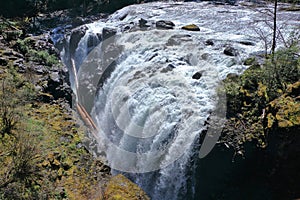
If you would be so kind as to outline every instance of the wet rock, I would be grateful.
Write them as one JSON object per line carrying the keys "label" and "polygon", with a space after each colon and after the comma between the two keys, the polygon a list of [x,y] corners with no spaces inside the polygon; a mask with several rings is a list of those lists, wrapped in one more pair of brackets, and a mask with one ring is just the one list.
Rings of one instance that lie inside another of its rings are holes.
{"label": "wet rock", "polygon": [[162,69],[161,72],[162,73],[166,73],[173,70],[175,67],[175,66],[171,64],[170,63],[167,67]]}
{"label": "wet rock", "polygon": [[142,28],[146,28],[151,26],[147,24],[148,22],[148,21],[142,18],[139,20],[139,27]]}
{"label": "wet rock", "polygon": [[200,31],[200,29],[197,25],[193,24],[188,25],[184,26],[183,25],[182,29],[190,31]]}
{"label": "wet rock", "polygon": [[70,51],[71,55],[74,55],[76,50],[78,46],[78,44],[83,36],[85,35],[87,28],[86,26],[82,26],[77,28],[73,30],[72,30],[70,38],[69,47],[70,45]]}
{"label": "wet rock", "polygon": [[121,15],[119,18],[120,21],[123,21],[128,15],[128,13],[124,13],[126,14]]}
{"label": "wet rock", "polygon": [[205,41],[205,45],[209,46],[213,46],[214,44],[213,40],[209,39]]}
{"label": "wet rock", "polygon": [[255,46],[255,43],[248,41],[241,41],[238,43],[248,46]]}
{"label": "wet rock", "polygon": [[172,29],[176,26],[175,25],[172,21],[161,20],[156,22],[156,27],[160,29]]}
{"label": "wet rock", "polygon": [[169,46],[175,46],[179,45],[183,42],[193,41],[192,40],[191,35],[185,34],[183,35],[174,35],[170,37],[166,45]]}
{"label": "wet rock", "polygon": [[230,46],[226,47],[224,50],[224,54],[230,56],[237,56],[239,54],[237,50],[234,48]]}
{"label": "wet rock", "polygon": [[201,58],[204,60],[208,60],[208,59],[210,55],[207,53],[205,53],[201,55]]}
{"label": "wet rock", "polygon": [[202,76],[202,72],[197,72],[192,76],[192,80],[193,79],[199,80]]}
{"label": "wet rock", "polygon": [[121,174],[118,175],[113,177],[112,177],[108,183],[106,188],[104,192],[104,199],[112,199],[110,200],[117,199],[121,199],[140,200],[150,200],[146,193],[135,184]]}
{"label": "wet rock", "polygon": [[117,31],[115,28],[104,27],[102,31],[102,36],[103,40],[105,40],[115,35],[116,35]]}
{"label": "wet rock", "polygon": [[89,35],[87,42],[87,47],[90,48],[95,47],[101,42],[102,36],[99,32],[98,34],[95,34]]}

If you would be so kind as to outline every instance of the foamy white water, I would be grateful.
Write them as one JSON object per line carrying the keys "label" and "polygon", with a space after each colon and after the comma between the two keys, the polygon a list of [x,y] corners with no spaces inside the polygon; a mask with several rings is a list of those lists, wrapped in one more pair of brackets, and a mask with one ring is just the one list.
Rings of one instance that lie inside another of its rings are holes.
{"label": "foamy white water", "polygon": [[[263,22],[252,23],[257,19],[262,19],[262,13],[243,6],[231,6],[227,5],[217,6],[206,2],[198,3],[178,3],[152,3],[129,6],[114,13],[105,22],[101,21],[86,25],[88,29],[85,35],[81,40],[76,51],[75,63],[78,70],[79,94],[79,101],[84,105],[92,99],[92,115],[100,130],[98,134],[98,147],[106,154],[106,158],[114,173],[124,172],[154,199],[182,199],[185,194],[193,191],[186,187],[193,173],[192,160],[198,157],[199,146],[198,142],[200,136],[207,128],[207,121],[216,111],[217,103],[227,100],[217,94],[216,89],[222,80],[230,73],[240,74],[247,68],[242,63],[250,54],[259,52],[264,50],[264,44],[257,35],[256,30],[270,31]],[[88,55],[92,48],[87,45],[90,35],[101,33],[104,27],[115,28],[118,32],[116,36],[112,37],[101,43]],[[289,19],[286,28],[282,31],[284,35],[292,31],[293,27],[299,25],[299,16],[289,12],[279,13],[279,24],[284,24]],[[157,20],[171,20],[176,27],[172,30],[162,30],[154,28]],[[180,27],[192,23],[200,26],[200,32],[185,31]],[[229,56],[222,53],[227,46],[231,46],[239,52],[236,56]],[[149,28],[141,30],[138,26],[138,21],[142,18],[148,21]],[[198,72],[202,75],[200,79],[192,79],[193,75]],[[211,45],[204,44],[209,38],[215,44]],[[225,110],[219,110],[219,116],[225,116]]]}

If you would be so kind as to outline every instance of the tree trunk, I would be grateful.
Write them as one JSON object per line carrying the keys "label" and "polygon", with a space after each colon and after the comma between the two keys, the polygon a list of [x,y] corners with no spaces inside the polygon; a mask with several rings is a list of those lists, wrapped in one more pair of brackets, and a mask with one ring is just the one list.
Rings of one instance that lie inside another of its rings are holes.
{"label": "tree trunk", "polygon": [[278,0],[275,0],[274,5],[274,9],[273,24],[273,36],[272,47],[271,52],[272,50],[272,56],[274,56],[276,46],[276,42],[277,28],[277,5],[278,1],[277,3]]}

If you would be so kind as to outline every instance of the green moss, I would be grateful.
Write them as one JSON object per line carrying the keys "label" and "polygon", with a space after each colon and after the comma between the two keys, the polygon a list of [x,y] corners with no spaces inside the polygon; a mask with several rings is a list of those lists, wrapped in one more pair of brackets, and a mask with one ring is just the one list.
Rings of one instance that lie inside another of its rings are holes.
{"label": "green moss", "polygon": [[115,200],[120,199],[129,200],[147,200],[151,199],[146,195],[146,193],[140,189],[137,185],[133,183],[124,176],[120,174],[118,175],[113,177],[108,183],[105,191],[104,198],[104,199],[109,200]]}
{"label": "green moss", "polygon": [[192,31],[200,31],[200,29],[197,25],[193,24],[188,24],[190,25],[183,26],[182,29]]}
{"label": "green moss", "polygon": [[255,141],[260,148],[265,148],[267,145],[266,134],[275,128],[288,129],[300,126],[300,84],[299,80],[300,74],[300,61],[299,57],[294,56],[298,50],[292,46],[291,48],[279,50],[275,55],[273,60],[267,60],[262,67],[254,63],[242,75],[233,77],[228,76],[224,81],[224,86],[227,99],[227,116],[229,119],[223,132],[221,140],[229,146],[233,147],[238,152],[243,151],[243,147],[246,142]]}
{"label": "green moss", "polygon": [[249,57],[251,58],[247,58],[244,62],[244,66],[245,65],[249,66],[255,64],[256,60],[256,58],[254,57]]}

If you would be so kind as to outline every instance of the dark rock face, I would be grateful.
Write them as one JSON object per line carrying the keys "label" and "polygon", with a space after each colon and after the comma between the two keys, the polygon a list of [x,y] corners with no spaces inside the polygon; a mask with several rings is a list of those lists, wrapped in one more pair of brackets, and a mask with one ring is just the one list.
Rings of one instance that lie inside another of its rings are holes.
{"label": "dark rock face", "polygon": [[86,26],[82,26],[77,28],[73,30],[72,30],[69,43],[70,51],[71,55],[73,55],[75,53],[76,49],[78,46],[78,44],[83,36],[84,36],[87,30],[87,27]]}
{"label": "dark rock face", "polygon": [[103,40],[105,40],[113,36],[117,33],[117,30],[113,28],[110,28],[106,27],[104,28],[103,28],[102,32],[102,36]]}
{"label": "dark rock face", "polygon": [[226,47],[224,50],[224,54],[230,56],[237,56],[239,54],[237,50],[234,48],[230,46]]}
{"label": "dark rock face", "polygon": [[161,21],[157,21],[156,23],[156,27],[160,29],[173,29],[175,26],[175,24],[171,21],[159,20]]}
{"label": "dark rock face", "polygon": [[[52,95],[54,99],[58,99],[62,98],[65,99],[71,106],[72,100],[72,91],[69,82],[68,78],[69,79],[67,70],[60,69],[56,69],[56,70],[51,71],[48,75],[46,79],[47,83],[47,85],[44,89],[44,92],[48,93]],[[44,98],[45,101],[48,101],[49,99]]]}
{"label": "dark rock face", "polygon": [[202,76],[202,72],[197,72],[192,76],[192,80],[193,79],[199,80]]}
{"label": "dark rock face", "polygon": [[96,47],[101,41],[102,39],[102,35],[100,34],[92,34],[94,35],[89,35],[87,42],[87,47],[90,48]]}
{"label": "dark rock face", "polygon": [[0,58],[0,65],[5,66],[8,64],[7,60],[6,60],[2,58]]}

